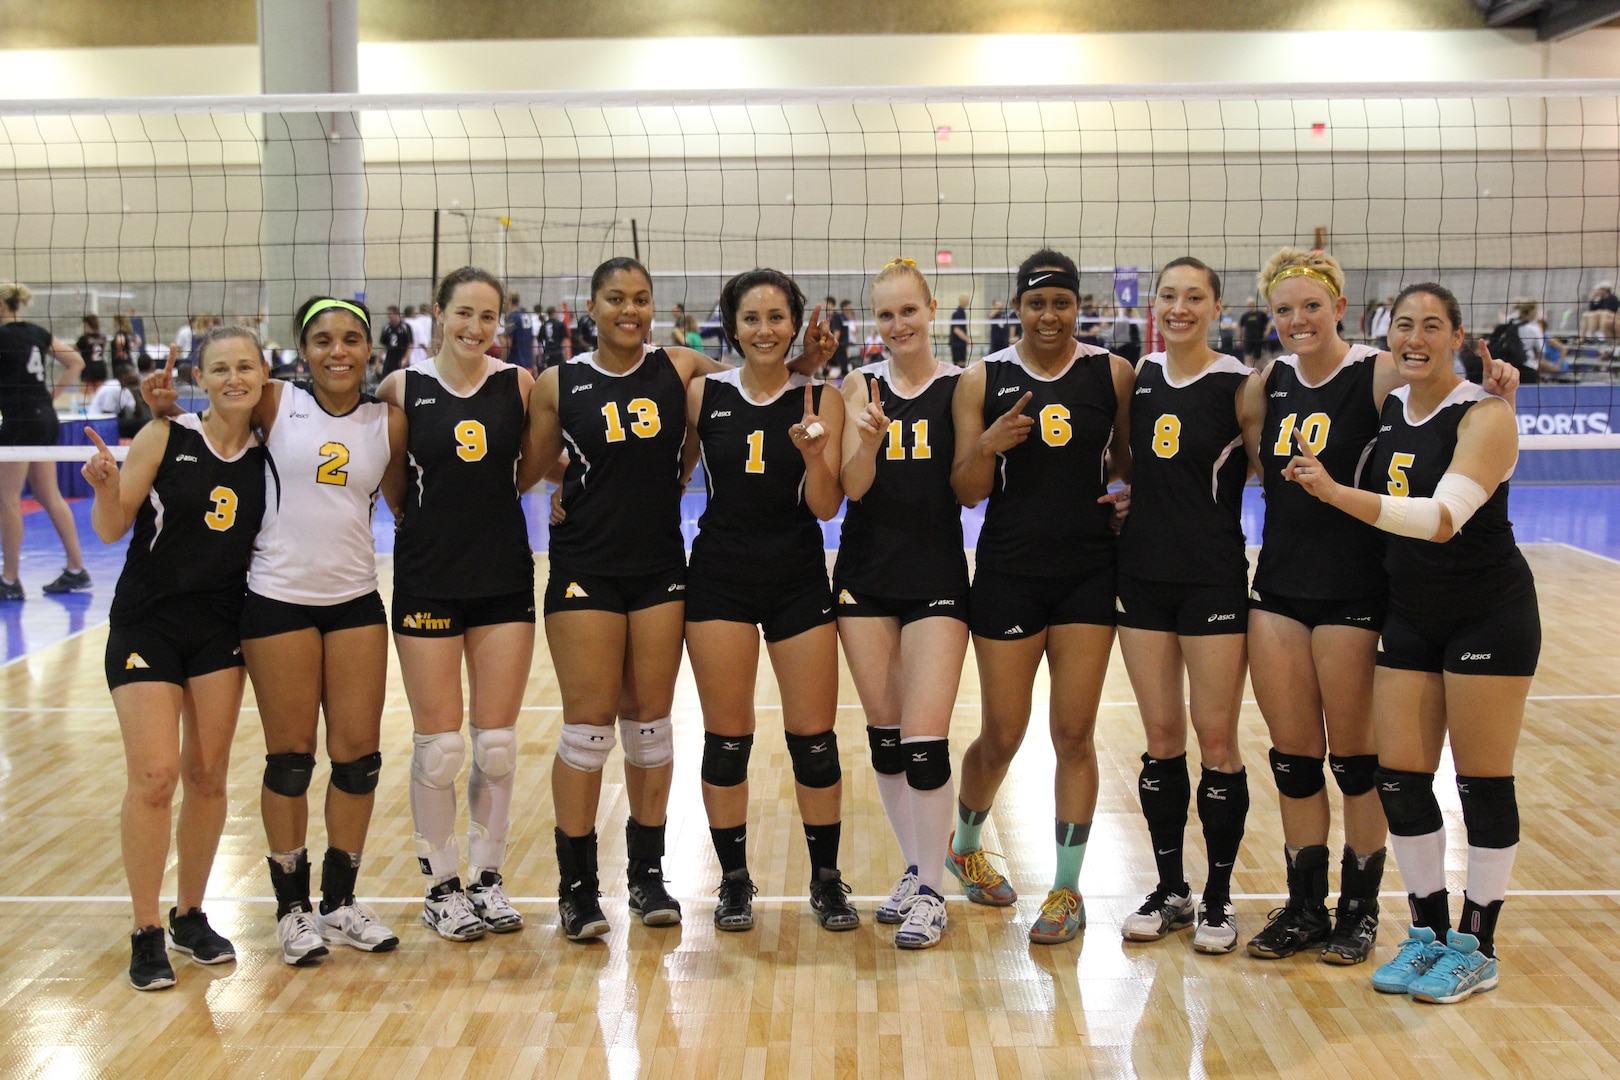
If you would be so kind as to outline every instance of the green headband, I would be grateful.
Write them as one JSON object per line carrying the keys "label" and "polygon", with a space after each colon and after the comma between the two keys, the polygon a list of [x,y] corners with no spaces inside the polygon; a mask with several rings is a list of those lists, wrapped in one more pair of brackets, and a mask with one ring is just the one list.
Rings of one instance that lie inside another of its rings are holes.
{"label": "green headband", "polygon": [[352,303],[338,299],[327,298],[320,300],[313,304],[303,317],[301,328],[306,328],[313,318],[324,311],[336,308],[347,310],[360,319],[362,323],[369,328],[369,318],[363,309]]}

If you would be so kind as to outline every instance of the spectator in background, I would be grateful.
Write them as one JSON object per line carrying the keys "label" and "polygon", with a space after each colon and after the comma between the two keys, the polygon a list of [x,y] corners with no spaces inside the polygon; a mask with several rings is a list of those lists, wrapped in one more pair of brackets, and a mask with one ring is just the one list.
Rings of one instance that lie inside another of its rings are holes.
{"label": "spectator in background", "polygon": [[108,358],[115,372],[118,365],[124,364],[137,368],[139,359],[144,353],[144,344],[135,331],[128,316],[116,313],[113,318],[114,333],[108,342]]}
{"label": "spectator in background", "polygon": [[687,347],[688,343],[686,339],[683,323],[686,316],[684,305],[678,302],[671,307],[671,325],[666,344],[682,347]]}
{"label": "spectator in background", "polygon": [[1006,307],[1002,299],[994,299],[988,318],[989,328],[989,349],[987,355],[993,355],[1004,350],[1010,346]]}
{"label": "spectator in background", "polygon": [[1076,340],[1099,347],[1107,347],[1100,334],[1103,319],[1095,297],[1091,295],[1085,295],[1081,299],[1076,331]]}
{"label": "spectator in background", "polygon": [[844,318],[837,305],[836,299],[832,296],[827,296],[823,303],[823,309],[827,314],[827,328],[838,340],[838,346],[833,357],[826,366],[826,375],[835,378],[840,377],[848,368],[848,356],[846,348],[847,335],[845,329]]}
{"label": "spectator in background", "polygon": [[[542,368],[560,365],[564,359],[564,345],[567,334],[566,328],[561,320],[556,317],[556,307],[547,307],[539,320],[537,332],[537,347]],[[538,305],[535,312],[539,314]]]}
{"label": "spectator in background", "polygon": [[1109,347],[1114,354],[1134,364],[1141,358],[1141,333],[1138,325],[1134,308],[1121,308],[1116,310],[1111,330],[1111,341]]}
{"label": "spectator in background", "polygon": [[508,300],[508,309],[500,336],[505,360],[533,373],[535,365],[534,337],[531,325],[516,293],[511,293]]}
{"label": "spectator in background", "polygon": [[117,417],[119,439],[131,439],[151,417],[150,411],[139,395],[140,375],[134,365],[119,364],[114,366],[114,378],[104,383],[86,405],[87,418]]}
{"label": "spectator in background", "polygon": [[837,355],[842,357],[844,369],[848,370],[857,360],[858,337],[859,322],[856,317],[851,301],[846,299],[840,302],[838,310],[842,323],[842,328],[839,332],[839,342]]}
{"label": "spectator in background", "polygon": [[194,326],[200,317],[194,314],[188,316],[177,332],[170,347],[177,361],[189,359],[193,347]]}
{"label": "spectator in background", "polygon": [[1580,326],[1582,338],[1604,340],[1614,337],[1617,314],[1620,310],[1620,297],[1615,296],[1613,281],[1604,281],[1597,284],[1590,299],[1588,310],[1582,314]]}
{"label": "spectator in background", "polygon": [[1388,351],[1388,333],[1394,305],[1395,297],[1391,296],[1385,299],[1374,312],[1369,327],[1369,332],[1373,342],[1380,351]]}
{"label": "spectator in background", "polygon": [[575,324],[573,330],[573,354],[577,356],[595,350],[598,340],[597,330],[595,320],[586,312],[582,312]]}
{"label": "spectator in background", "polygon": [[418,307],[408,306],[404,309],[403,320],[412,332],[412,345],[407,356],[406,367],[426,360],[431,352],[437,352],[433,345],[434,327],[431,303]]}
{"label": "spectator in background", "polygon": [[378,374],[379,380],[403,366],[414,343],[413,330],[404,320],[400,308],[396,305],[390,305],[387,309],[387,322],[378,335],[378,345],[382,352],[382,364]]}
{"label": "spectator in background", "polygon": [[969,322],[967,310],[971,297],[967,294],[960,294],[957,308],[953,310],[949,320],[949,344],[953,364],[960,369],[966,367],[972,341],[969,331]]}
{"label": "spectator in background", "polygon": [[705,352],[703,339],[698,327],[696,317],[683,313],[676,330],[683,339],[677,343],[701,353]]}
{"label": "spectator in background", "polygon": [[1270,323],[1269,313],[1259,308],[1256,296],[1249,296],[1247,303],[1247,309],[1239,320],[1239,328],[1243,345],[1243,356],[1250,366],[1258,367],[1265,348],[1265,342]]}
{"label": "spectator in background", "polygon": [[75,348],[85,363],[85,374],[81,376],[81,381],[89,381],[88,376],[93,371],[97,373],[95,382],[106,381],[108,371],[106,361],[108,338],[101,332],[98,315],[86,314],[83,318],[83,332],[75,343]]}

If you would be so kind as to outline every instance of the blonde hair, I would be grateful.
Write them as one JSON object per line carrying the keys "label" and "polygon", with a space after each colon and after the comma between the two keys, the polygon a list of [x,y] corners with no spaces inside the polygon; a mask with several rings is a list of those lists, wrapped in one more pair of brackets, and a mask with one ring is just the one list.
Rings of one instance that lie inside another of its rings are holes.
{"label": "blonde hair", "polygon": [[1268,300],[1279,276],[1291,270],[1296,271],[1297,275],[1310,277],[1329,287],[1336,297],[1344,295],[1345,275],[1337,260],[1324,252],[1316,251],[1309,252],[1286,247],[1276,252],[1267,262],[1258,277],[1259,288],[1263,297]]}
{"label": "blonde hair", "polygon": [[927,279],[911,260],[902,258],[890,262],[881,269],[872,280],[869,295],[874,294],[877,286],[882,283],[902,277],[906,277],[914,281],[923,291],[925,300],[933,300],[933,295]]}
{"label": "blonde hair", "polygon": [[0,303],[12,312],[16,312],[31,302],[33,294],[27,285],[19,283],[5,283],[0,285]]}
{"label": "blonde hair", "polygon": [[1515,301],[1514,305],[1519,316],[1526,321],[1530,320],[1535,314],[1539,307],[1539,302],[1531,298],[1522,298]]}

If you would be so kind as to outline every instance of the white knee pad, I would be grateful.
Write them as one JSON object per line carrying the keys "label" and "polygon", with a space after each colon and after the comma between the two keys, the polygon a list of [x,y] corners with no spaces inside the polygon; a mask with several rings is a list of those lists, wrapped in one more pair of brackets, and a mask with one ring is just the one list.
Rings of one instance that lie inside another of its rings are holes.
{"label": "white knee pad", "polygon": [[474,726],[471,730],[472,751],[475,764],[488,777],[498,779],[510,775],[515,769],[518,751],[518,741],[513,727],[493,728],[486,729]]}
{"label": "white knee pad", "polygon": [[581,772],[598,773],[603,769],[616,741],[612,725],[563,724],[558,746],[557,755],[565,764]]}
{"label": "white knee pad", "polygon": [[625,760],[628,764],[643,768],[654,768],[669,765],[673,759],[673,740],[671,718],[665,717],[645,722],[623,719],[619,720],[620,736],[624,749]]}
{"label": "white knee pad", "polygon": [[414,734],[411,773],[413,779],[425,786],[436,789],[452,788],[464,760],[465,748],[463,734],[457,731],[427,735]]}

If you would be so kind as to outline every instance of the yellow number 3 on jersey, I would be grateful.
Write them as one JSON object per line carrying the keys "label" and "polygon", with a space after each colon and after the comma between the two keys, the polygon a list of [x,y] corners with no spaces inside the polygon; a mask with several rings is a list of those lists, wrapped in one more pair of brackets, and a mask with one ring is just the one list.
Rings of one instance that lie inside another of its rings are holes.
{"label": "yellow number 3 on jersey", "polygon": [[214,509],[204,515],[205,524],[212,530],[221,532],[229,530],[235,523],[238,505],[238,497],[232,488],[217,485],[208,495],[214,504]]}

